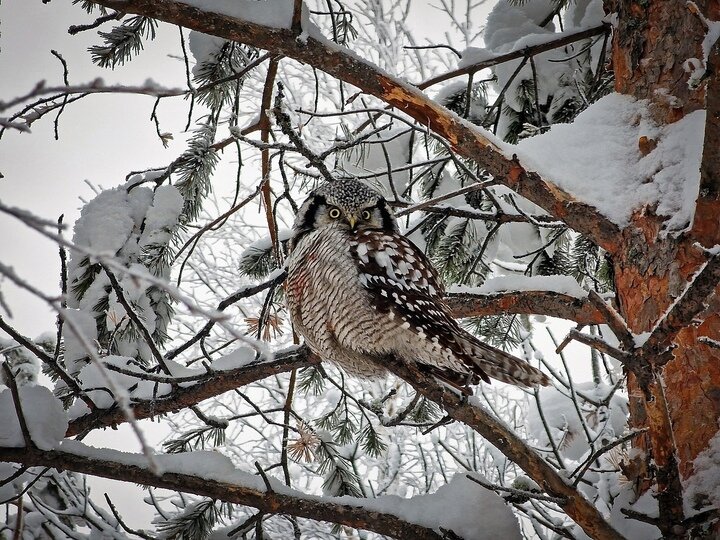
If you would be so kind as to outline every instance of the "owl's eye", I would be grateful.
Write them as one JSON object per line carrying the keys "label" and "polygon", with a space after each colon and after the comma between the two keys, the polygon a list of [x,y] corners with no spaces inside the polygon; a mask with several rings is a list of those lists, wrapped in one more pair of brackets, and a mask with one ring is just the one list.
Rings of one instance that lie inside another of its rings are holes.
{"label": "owl's eye", "polygon": [[331,208],[329,211],[329,216],[333,219],[337,219],[340,217],[341,213],[339,209],[337,208]]}
{"label": "owl's eye", "polygon": [[371,216],[371,214],[369,210],[363,210],[361,214],[361,218],[366,221],[370,220]]}

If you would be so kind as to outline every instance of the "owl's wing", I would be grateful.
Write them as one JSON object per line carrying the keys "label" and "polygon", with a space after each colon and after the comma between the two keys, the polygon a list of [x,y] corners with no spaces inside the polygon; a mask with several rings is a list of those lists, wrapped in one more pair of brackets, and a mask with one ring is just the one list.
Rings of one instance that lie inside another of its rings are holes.
{"label": "owl's wing", "polygon": [[362,231],[351,244],[351,251],[356,260],[362,279],[368,279],[368,284],[378,288],[396,292],[400,290],[435,300],[441,299],[444,293],[444,289],[434,268],[424,253],[409,240],[401,235],[376,231]]}
{"label": "owl's wing", "polygon": [[459,385],[467,384],[467,372],[471,371],[484,380],[490,382],[484,371],[476,365],[468,365],[460,352],[462,347],[456,338],[462,331],[450,313],[442,298],[444,291],[434,268],[423,252],[403,236],[377,231],[366,231],[360,233],[356,241],[351,242],[351,254],[355,257],[362,285],[372,293],[372,300],[379,313],[386,314],[422,339],[426,346],[425,354],[419,354],[421,363],[429,363],[429,358],[438,359],[430,364],[444,372],[443,378],[457,384],[461,378],[465,381]]}
{"label": "owl's wing", "polygon": [[404,236],[378,231],[366,231],[359,234],[357,241],[351,242],[351,254],[355,257],[362,285],[373,293],[372,297],[378,311],[400,319],[406,328],[422,338],[438,361],[430,364],[441,370],[437,375],[456,385],[463,377],[462,373],[469,371],[489,383],[488,375],[502,381],[521,386],[532,386],[550,383],[545,375],[527,363],[509,354],[483,343],[460,327],[442,298],[444,291],[434,268],[423,252]]}

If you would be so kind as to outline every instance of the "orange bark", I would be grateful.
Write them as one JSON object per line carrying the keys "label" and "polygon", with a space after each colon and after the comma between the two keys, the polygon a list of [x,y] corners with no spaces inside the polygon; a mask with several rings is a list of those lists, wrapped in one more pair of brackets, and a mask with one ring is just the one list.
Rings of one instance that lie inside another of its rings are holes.
{"label": "orange bark", "polygon": [[[649,427],[648,434],[635,440],[650,453],[656,477],[662,519],[666,520],[665,536],[679,538],[687,532],[678,524],[683,518],[680,500],[680,475],[687,479],[692,473],[692,462],[717,432],[720,413],[720,351],[697,341],[702,336],[720,339],[719,301],[715,302],[700,319],[701,325],[684,327],[674,339],[673,357],[662,369],[650,367],[648,380],[640,381],[632,374],[628,379],[631,427]],[[716,66],[709,84],[691,89],[682,64],[687,58],[703,58],[701,45],[706,33],[701,17],[689,10],[686,3],[673,0],[642,2],[635,0],[606,0],[606,10],[618,13],[619,22],[613,42],[613,62],[617,92],[648,100],[652,117],[659,123],[673,123],[691,111],[705,107],[710,110],[720,88]],[[707,257],[692,244],[699,242],[706,247],[720,243],[720,202],[718,184],[718,133],[709,114],[699,196],[692,230],[686,237],[661,239],[660,230],[663,219],[648,208],[637,213],[633,220],[634,233],[624,231],[624,248],[615,259],[616,285],[620,310],[632,331],[636,333],[650,330],[682,292]],[[720,12],[720,3],[716,0],[696,1],[700,13],[714,19]],[[640,478],[639,486],[648,487],[648,483]],[[641,152],[648,141],[639,141]]]}

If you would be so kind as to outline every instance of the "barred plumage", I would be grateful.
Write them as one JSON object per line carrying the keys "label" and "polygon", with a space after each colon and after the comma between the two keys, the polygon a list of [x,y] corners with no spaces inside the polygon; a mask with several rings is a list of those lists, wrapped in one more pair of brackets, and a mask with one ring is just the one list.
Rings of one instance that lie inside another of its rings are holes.
{"label": "barred plumage", "polygon": [[432,265],[423,252],[399,232],[398,225],[386,202],[378,192],[357,181],[345,179],[322,185],[309,196],[297,215],[287,264],[288,276],[286,283],[287,302],[295,328],[305,339],[310,348],[324,360],[334,362],[352,374],[365,377],[381,376],[386,372],[382,365],[383,358],[391,354],[426,367],[438,377],[459,386],[493,378],[519,386],[533,386],[550,382],[543,373],[521,360],[483,343],[460,327],[443,301],[443,288]]}

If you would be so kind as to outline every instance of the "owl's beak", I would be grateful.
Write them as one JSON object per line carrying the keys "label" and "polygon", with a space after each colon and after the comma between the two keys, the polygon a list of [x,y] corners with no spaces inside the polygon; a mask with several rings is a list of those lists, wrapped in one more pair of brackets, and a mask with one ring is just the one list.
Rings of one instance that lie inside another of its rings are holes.
{"label": "owl's beak", "polygon": [[346,218],[348,222],[350,225],[351,229],[354,229],[357,219],[356,221],[356,216],[352,214],[346,214]]}

